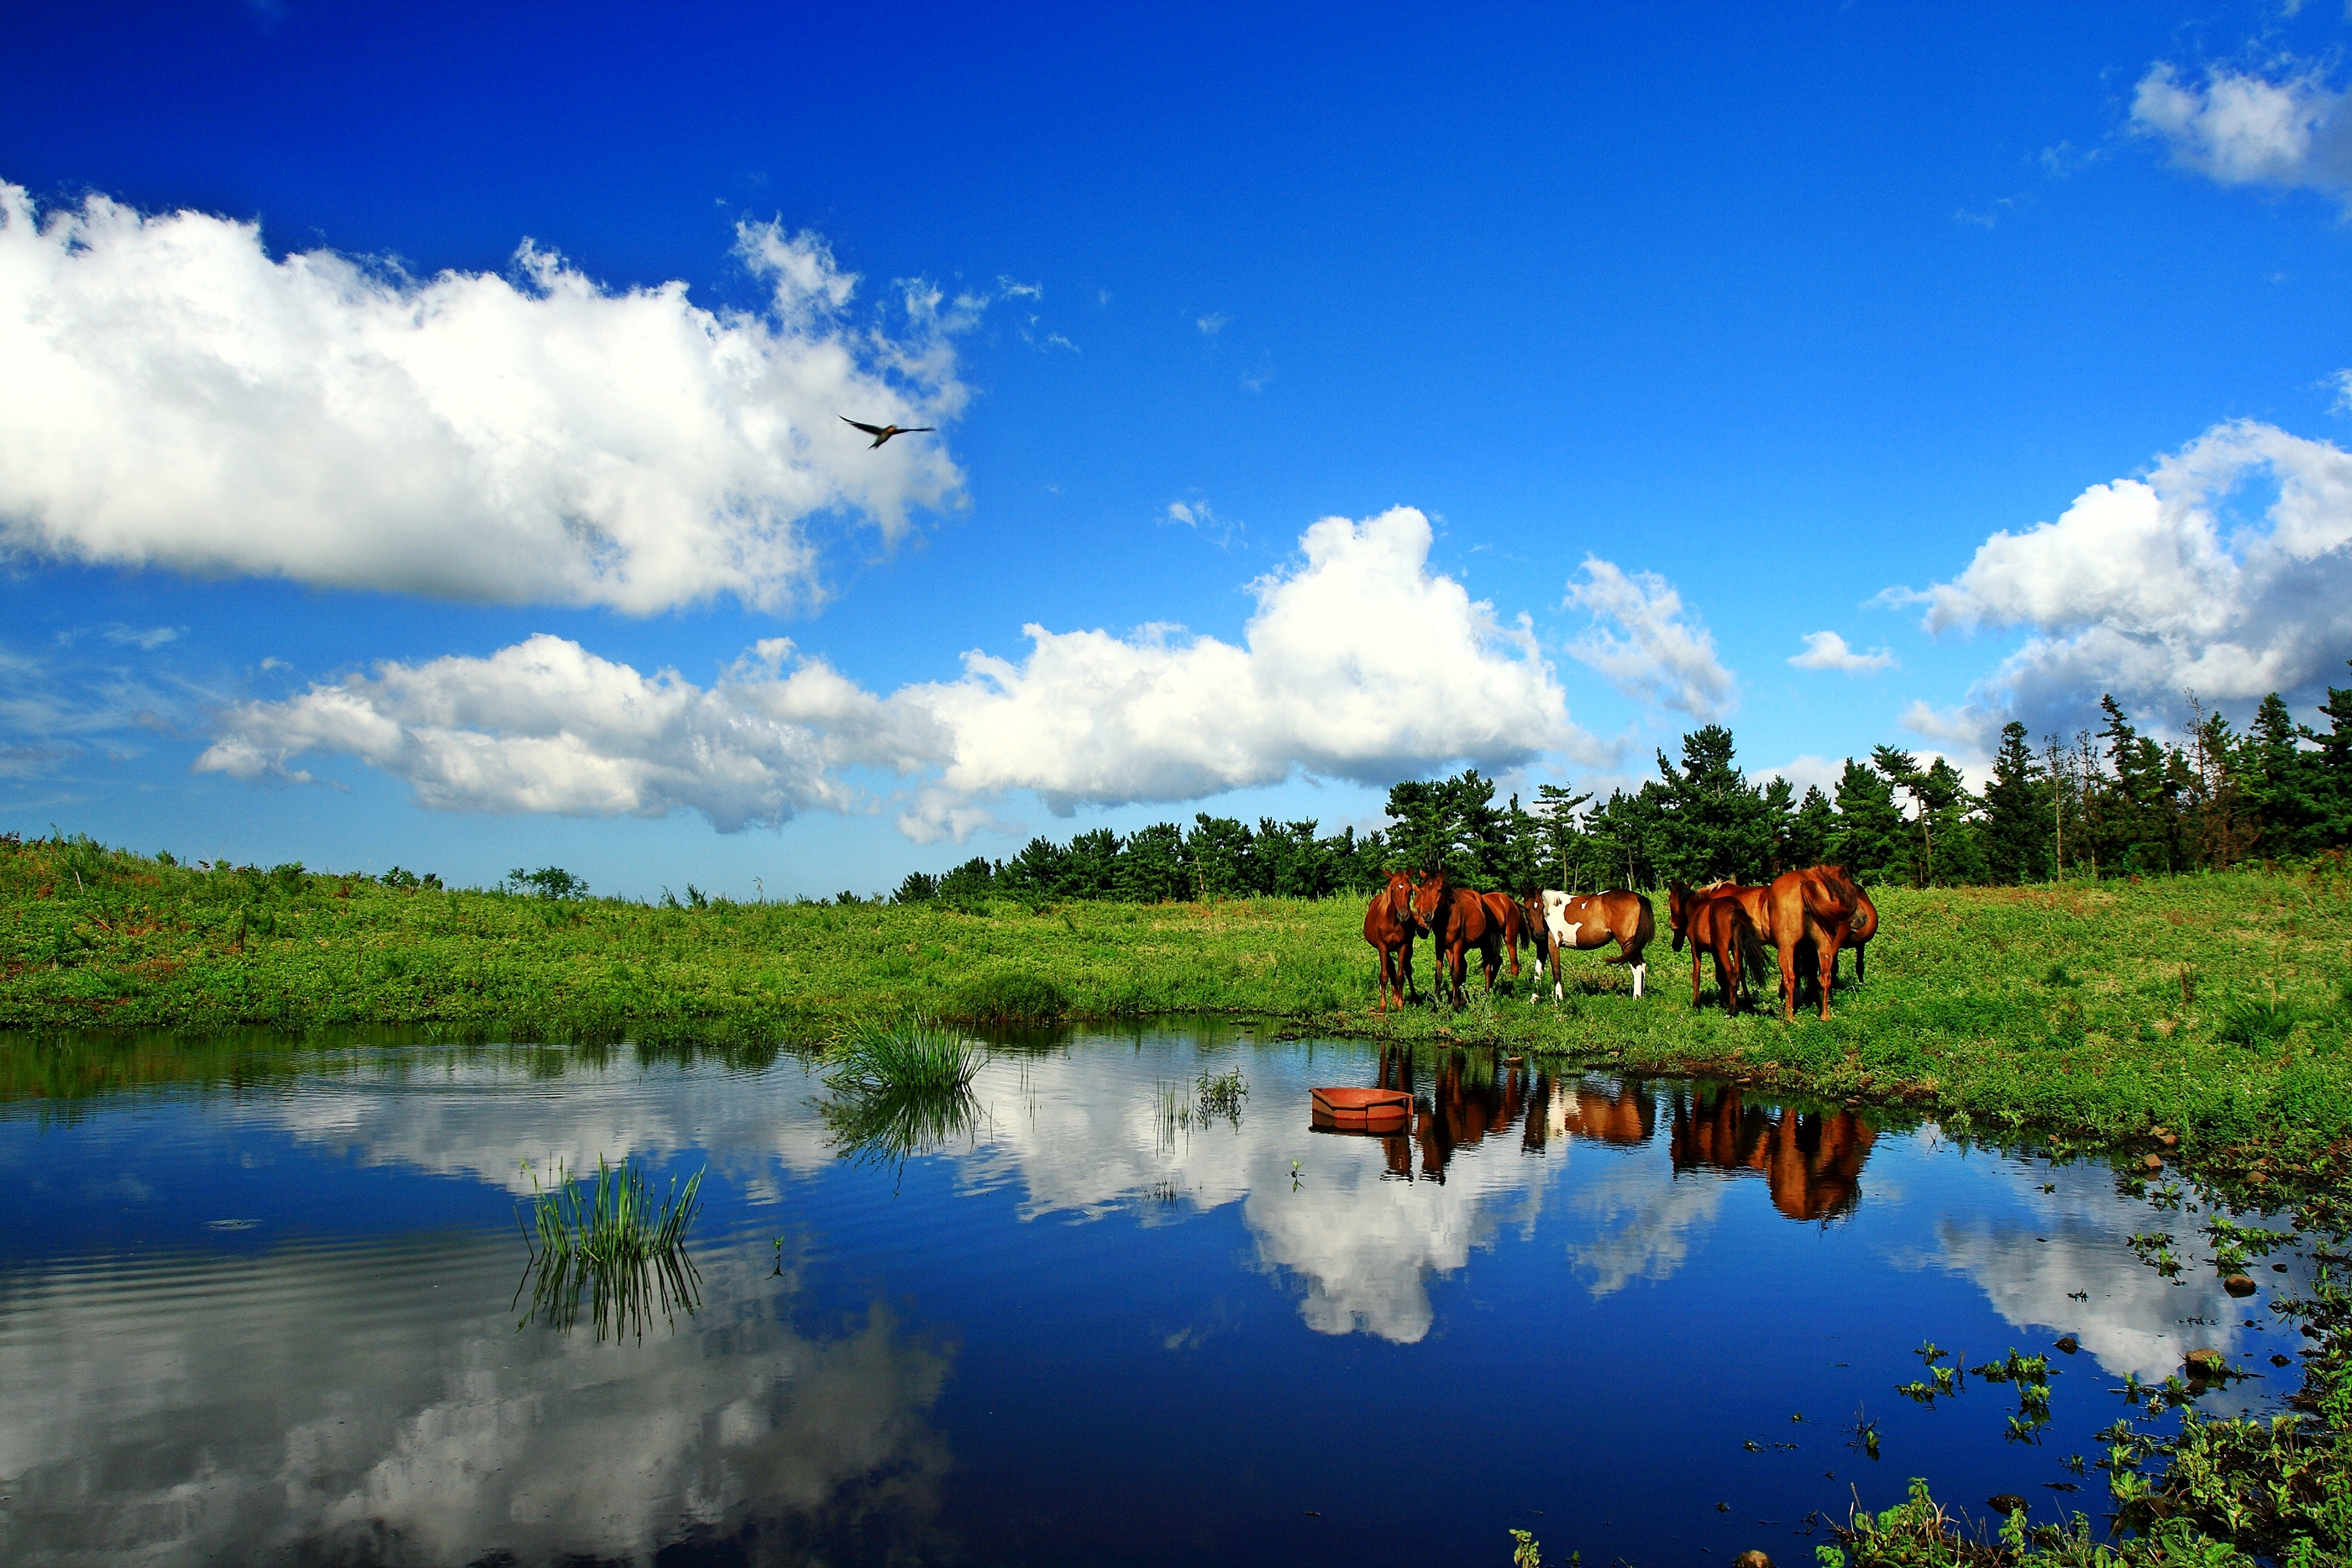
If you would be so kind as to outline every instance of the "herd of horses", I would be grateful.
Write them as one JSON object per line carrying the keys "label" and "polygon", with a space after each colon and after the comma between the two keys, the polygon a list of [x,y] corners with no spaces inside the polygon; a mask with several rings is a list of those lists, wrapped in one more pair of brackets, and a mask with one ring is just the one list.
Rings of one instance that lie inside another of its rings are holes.
{"label": "herd of horses", "polygon": [[[1395,871],[1368,905],[1363,936],[1380,955],[1380,1011],[1420,1000],[1412,982],[1412,946],[1424,936],[1433,943],[1437,971],[1432,1000],[1443,1000],[1450,974],[1453,1004],[1463,1006],[1468,952],[1479,950],[1488,992],[1494,991],[1506,955],[1515,981],[1522,945],[1536,949],[1538,974],[1549,967],[1556,1000],[1565,998],[1565,953],[1617,945],[1618,952],[1604,962],[1629,967],[1634,997],[1642,996],[1647,945],[1656,933],[1650,898],[1624,889],[1581,896],[1547,888],[1528,897],[1460,886],[1442,869],[1419,874]],[[1829,1019],[1840,952],[1853,949],[1856,981],[1862,979],[1864,947],[1878,928],[1876,909],[1844,866],[1822,865],[1781,873],[1761,887],[1722,883],[1695,889],[1670,883],[1668,899],[1673,949],[1691,946],[1693,1006],[1700,1002],[1703,956],[1712,956],[1726,1012],[1738,1013],[1747,977],[1760,976],[1766,946],[1777,955],[1784,1019],[1793,1019],[1802,978],[1812,977],[1822,1019]]]}

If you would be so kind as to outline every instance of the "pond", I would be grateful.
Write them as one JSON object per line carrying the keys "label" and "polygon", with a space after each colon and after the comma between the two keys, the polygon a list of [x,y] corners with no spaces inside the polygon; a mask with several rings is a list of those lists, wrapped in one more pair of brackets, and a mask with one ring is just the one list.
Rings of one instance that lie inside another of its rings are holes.
{"label": "pond", "polygon": [[[2266,1411],[2294,1387],[2294,1328],[2266,1303],[2308,1279],[2303,1256],[2233,1301],[2199,1242],[2200,1216],[2102,1165],[1971,1145],[1928,1124],[1710,1084],[1532,1071],[1475,1051],[1386,1064],[1368,1044],[1273,1040],[1259,1028],[1181,1023],[1003,1048],[974,1082],[977,1118],[928,1155],[845,1158],[807,1066],[513,1048],[362,1045],[121,1072],[109,1092],[0,1103],[0,1556],[12,1563],[737,1562],[1507,1563],[1511,1526],[1534,1531],[1551,1562],[1726,1563],[1748,1546],[1801,1564],[1855,1500],[1884,1508],[1918,1474],[1979,1518],[1994,1493],[2022,1495],[2041,1521],[2106,1504],[2095,1432],[2126,1414],[2124,1379],[2159,1380],[2204,1345],[2260,1374],[2203,1395],[2209,1412]],[[688,1243],[698,1301],[614,1333],[532,1315],[518,1207],[557,1166],[593,1169],[599,1157],[641,1161],[657,1186],[707,1169]],[[1308,1091],[1412,1075],[1412,1126],[1389,1138],[1315,1131]],[[2017,1385],[1969,1377],[1930,1406],[1896,1391],[1933,1376],[1917,1348],[1928,1340],[1976,1364],[2046,1354],[2047,1423]],[[1202,1108],[1197,1080],[1238,1071],[1248,1091],[1231,1116]],[[2169,1231],[2179,1272],[2162,1276],[2127,1241]]]}

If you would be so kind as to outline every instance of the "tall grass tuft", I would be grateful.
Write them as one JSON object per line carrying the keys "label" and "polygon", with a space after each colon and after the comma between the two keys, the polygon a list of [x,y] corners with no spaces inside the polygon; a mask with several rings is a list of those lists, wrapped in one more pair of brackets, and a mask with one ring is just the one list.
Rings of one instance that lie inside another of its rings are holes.
{"label": "tall grass tuft", "polygon": [[988,1060],[987,1048],[929,1019],[917,1015],[897,1019],[863,1019],[850,1025],[824,1052],[826,1085],[837,1092],[854,1095],[872,1095],[893,1092],[962,1092]]}
{"label": "tall grass tuft", "polygon": [[930,1019],[911,1015],[897,1019],[866,1019],[851,1024],[824,1051],[824,1082],[834,1094],[819,1107],[836,1152],[859,1163],[876,1159],[897,1166],[971,1133],[981,1116],[969,1084],[990,1058],[986,1048]]}
{"label": "tall grass tuft", "polygon": [[643,1169],[626,1157],[616,1170],[600,1155],[594,1178],[572,1179],[559,1162],[551,1186],[541,1187],[534,1174],[530,1219],[521,1227],[531,1251],[524,1280],[532,1285],[532,1306],[516,1324],[519,1330],[536,1318],[562,1332],[574,1326],[583,1293],[589,1294],[597,1339],[631,1333],[640,1341],[647,1322],[656,1314],[669,1322],[677,1309],[691,1314],[699,1309],[698,1274],[684,1248],[684,1237],[699,1208],[700,1170],[680,1186],[675,1177],[658,1203]]}

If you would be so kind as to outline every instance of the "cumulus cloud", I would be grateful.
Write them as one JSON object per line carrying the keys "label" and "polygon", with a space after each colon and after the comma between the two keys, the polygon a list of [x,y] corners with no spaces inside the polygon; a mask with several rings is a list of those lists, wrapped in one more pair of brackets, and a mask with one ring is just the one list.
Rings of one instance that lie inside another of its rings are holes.
{"label": "cumulus cloud", "polygon": [[[2185,689],[2222,703],[2314,690],[2352,654],[2352,453],[2252,421],[2221,424],[2157,463],[2147,476],[2091,486],[2059,518],[2018,534],[1994,533],[1958,578],[1907,598],[1926,603],[1927,629],[2030,628],[2028,641],[1949,714],[1915,706],[1910,723],[1924,733],[1961,737],[1996,728],[2005,714],[2062,729],[2110,691],[2127,705],[2170,706]],[[2257,518],[2231,517],[2222,505],[2236,490],[2266,481],[2274,495]]]}
{"label": "cumulus cloud", "polygon": [[1882,648],[1864,653],[1851,649],[1840,634],[1832,631],[1821,631],[1804,634],[1805,651],[1788,659],[1787,664],[1800,668],[1838,671],[1849,674],[1863,674],[1897,666],[1898,661],[1889,649]]}
{"label": "cumulus cloud", "polygon": [[1676,591],[1662,576],[1647,571],[1629,575],[1612,563],[1589,555],[1583,564],[1584,582],[1570,582],[1566,604],[1590,612],[1594,622],[1586,634],[1570,646],[1570,653],[1630,695],[1645,697],[1704,721],[1724,716],[1738,706],[1737,677],[1717,660],[1712,634],[1696,615],[1687,615]]}
{"label": "cumulus cloud", "polygon": [[2352,191],[2352,117],[2344,113],[2347,95],[2330,89],[2316,68],[2294,68],[2293,61],[2282,61],[2276,75],[2215,66],[2201,83],[2184,80],[2171,65],[2158,62],[2138,81],[2129,119],[2134,131],[2166,144],[2176,162],[2222,183]]}
{"label": "cumulus cloud", "polygon": [[835,415],[935,426],[954,418],[965,399],[938,291],[908,285],[898,334],[849,318],[857,276],[839,269],[823,239],[770,224],[739,225],[736,256],[769,293],[761,311],[712,311],[689,303],[682,282],[613,292],[526,239],[508,277],[447,271],[427,280],[321,249],[272,259],[257,225],[190,211],[145,215],[100,195],[42,213],[20,186],[0,185],[0,548],[60,559],[264,576],[480,601],[599,604],[642,614],[723,595],[771,609],[822,596],[808,521],[823,514],[858,515],[895,539],[915,509],[953,503],[962,476],[934,437],[873,453]]}
{"label": "cumulus cloud", "polygon": [[1027,789],[1064,814],[1081,805],[1186,800],[1306,773],[1379,783],[1456,760],[1507,768],[1555,750],[1597,763],[1609,753],[1569,718],[1564,694],[1524,617],[1511,624],[1427,564],[1431,527],[1422,513],[1403,507],[1362,522],[1327,517],[1301,537],[1301,560],[1250,585],[1257,602],[1241,645],[1150,625],[1129,636],[1028,625],[1029,654],[1017,662],[973,651],[961,677],[874,695],[779,638],[764,642],[706,689],[667,670],[649,675],[544,633],[484,658],[453,656],[416,664],[391,662],[283,699],[227,707],[198,769],[305,781],[299,757],[347,755],[406,780],[425,805],[457,810],[655,816],[695,809],[723,831],[781,822],[801,810],[872,810],[879,803],[844,770],[885,769],[901,779],[900,831],[927,843],[986,823],[989,800]]}

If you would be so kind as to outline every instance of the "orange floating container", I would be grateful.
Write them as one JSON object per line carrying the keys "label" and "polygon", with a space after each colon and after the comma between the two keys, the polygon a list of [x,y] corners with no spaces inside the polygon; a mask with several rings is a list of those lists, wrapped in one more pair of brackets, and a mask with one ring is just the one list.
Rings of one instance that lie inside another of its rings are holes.
{"label": "orange floating container", "polygon": [[1319,1129],[1389,1134],[1406,1131],[1412,1099],[1406,1091],[1334,1087],[1310,1090],[1313,1125]]}

